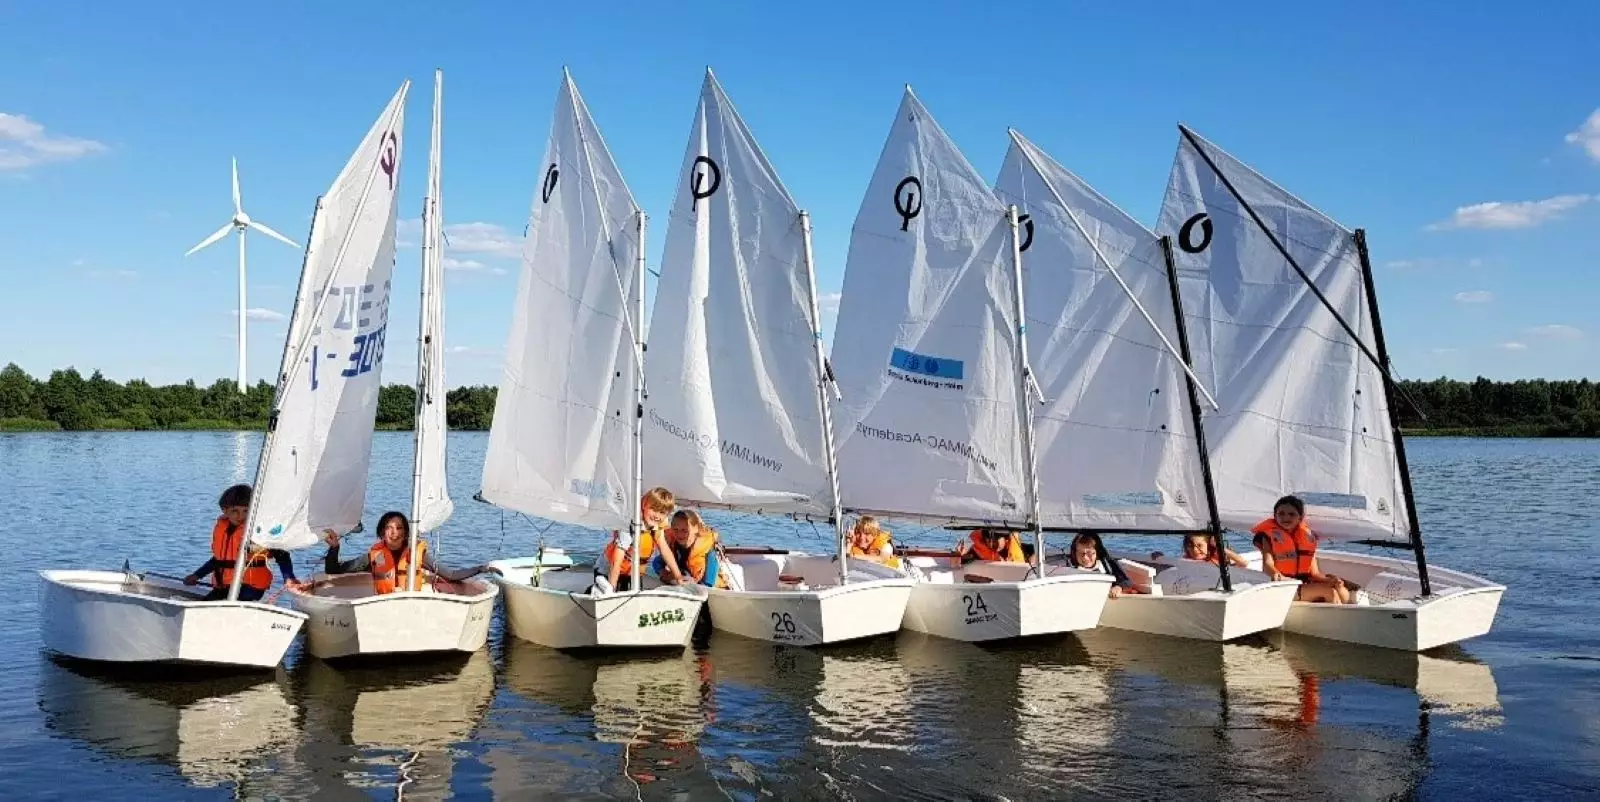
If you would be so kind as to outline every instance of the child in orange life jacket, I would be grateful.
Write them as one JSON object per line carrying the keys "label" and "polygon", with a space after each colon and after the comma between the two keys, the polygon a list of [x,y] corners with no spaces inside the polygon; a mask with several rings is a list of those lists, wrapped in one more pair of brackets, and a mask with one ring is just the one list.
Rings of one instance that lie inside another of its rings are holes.
{"label": "child in orange life jacket", "polygon": [[675,576],[667,573],[664,557],[670,553],[684,572],[695,582],[708,587],[727,587],[725,577],[720,573],[719,544],[716,531],[705,524],[696,510],[678,510],[671,519],[671,524],[664,539],[664,548],[659,549],[651,565],[665,584],[680,584],[684,577],[680,574]]}
{"label": "child in orange life jacket", "polygon": [[956,566],[974,561],[1027,562],[1018,533],[1010,530],[978,529],[971,532],[968,540],[959,541],[955,549],[957,553]]}
{"label": "child in orange life jacket", "polygon": [[1322,573],[1315,556],[1318,539],[1304,520],[1304,501],[1290,494],[1281,498],[1274,504],[1273,517],[1262,521],[1253,527],[1254,543],[1263,555],[1263,571],[1276,581],[1292,577],[1302,582],[1297,598],[1301,601],[1316,602],[1349,603],[1352,598],[1344,582],[1338,577]]}
{"label": "child in orange life jacket", "polygon": [[[324,572],[329,575],[371,572],[375,591],[378,595],[406,590],[412,556],[409,550],[410,524],[403,512],[391,511],[383,514],[378,521],[378,540],[366,554],[343,562],[339,560],[340,538],[332,529],[324,532],[329,549],[325,557]],[[485,572],[499,573],[496,569],[481,565],[452,572],[437,565],[428,553],[426,541],[417,540],[418,556],[416,582],[408,589],[420,590],[427,586],[430,574],[448,581],[458,582]]]}
{"label": "child in orange life jacket", "polygon": [[[614,530],[611,539],[595,569],[596,581],[603,575],[607,584],[602,590],[629,591],[633,586],[632,565],[636,547],[641,567],[651,564],[653,555],[657,552],[658,539],[664,532],[676,505],[675,495],[663,487],[656,487],[646,492],[640,500],[640,517],[641,531],[638,545],[634,544],[629,533]],[[669,577],[675,582],[682,580],[682,574],[675,556],[665,549],[661,559],[665,570],[659,573],[665,579]]]}
{"label": "child in orange life jacket", "polygon": [[[184,584],[192,586],[198,584],[202,577],[210,574],[213,587],[203,600],[214,601],[226,599],[229,591],[252,495],[252,488],[244,483],[226,488],[219,499],[221,514],[214,524],[212,535],[212,557],[198,569],[184,578]],[[240,587],[239,600],[248,602],[261,600],[270,586],[272,577],[266,561],[269,557],[276,561],[287,587],[303,586],[296,579],[290,555],[285,551],[250,548],[246,559],[245,570]]]}
{"label": "child in orange life jacket", "polygon": [[851,558],[863,559],[888,565],[892,567],[898,567],[900,561],[894,555],[890,532],[882,528],[874,516],[860,516],[850,531],[848,553]]}
{"label": "child in orange life jacket", "polygon": [[1142,594],[1147,592],[1138,587],[1117,567],[1101,556],[1105,548],[1095,533],[1079,533],[1072,542],[1070,554],[1071,564],[1074,568],[1112,575],[1115,581],[1109,592],[1110,598],[1116,598],[1123,594]]}

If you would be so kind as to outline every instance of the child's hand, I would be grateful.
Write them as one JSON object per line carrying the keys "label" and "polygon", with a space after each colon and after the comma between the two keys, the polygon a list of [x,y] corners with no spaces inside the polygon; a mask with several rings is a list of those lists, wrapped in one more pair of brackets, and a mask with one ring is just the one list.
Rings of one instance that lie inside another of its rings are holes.
{"label": "child's hand", "polygon": [[198,584],[199,580],[194,574],[184,576],[183,583],[188,586],[193,586]]}
{"label": "child's hand", "polygon": [[337,547],[339,544],[339,535],[332,529],[324,529],[324,542],[330,547]]}

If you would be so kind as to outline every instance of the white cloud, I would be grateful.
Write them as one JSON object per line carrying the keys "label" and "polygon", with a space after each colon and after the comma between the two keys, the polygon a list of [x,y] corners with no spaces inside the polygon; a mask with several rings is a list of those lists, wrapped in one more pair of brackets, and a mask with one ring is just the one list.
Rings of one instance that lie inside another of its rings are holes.
{"label": "white cloud", "polygon": [[1566,135],[1564,140],[1568,143],[1582,147],[1594,161],[1600,162],[1600,109],[1596,109],[1577,130]]}
{"label": "white cloud", "polygon": [[442,267],[447,271],[481,271],[488,268],[481,262],[469,259],[458,259],[451,257],[445,257],[442,261]]}
{"label": "white cloud", "polygon": [[114,270],[92,270],[88,271],[88,275],[93,278],[104,279],[130,279],[134,278],[138,275],[136,271],[128,269],[116,269]]}
{"label": "white cloud", "polygon": [[1494,297],[1491,292],[1480,290],[1458,292],[1454,295],[1454,300],[1460,303],[1466,303],[1470,304],[1481,303],[1486,303],[1492,301]]}
{"label": "white cloud", "polygon": [[[287,320],[287,316],[280,312],[265,308],[249,308],[245,311],[247,320],[259,322],[282,322]],[[238,316],[237,310],[233,310],[229,313],[234,317]]]}
{"label": "white cloud", "polygon": [[499,356],[501,352],[500,348],[492,348],[461,345],[448,347],[446,353],[453,355],[467,357],[494,357]]}
{"label": "white cloud", "polygon": [[1583,338],[1583,331],[1571,325],[1560,324],[1550,324],[1533,327],[1527,330],[1528,335],[1552,340],[1571,341]]}
{"label": "white cloud", "polygon": [[1519,342],[1512,341],[1501,344],[1500,348],[1509,351],[1522,351],[1527,350],[1528,346]]}
{"label": "white cloud", "polygon": [[1393,260],[1385,262],[1384,265],[1386,268],[1397,269],[1407,269],[1420,266],[1420,260],[1412,260],[1405,259],[1401,260]]}
{"label": "white cloud", "polygon": [[106,151],[108,146],[93,140],[49,133],[43,126],[23,115],[0,112],[0,171],[20,170],[50,162],[68,161]]}
{"label": "white cloud", "polygon": [[837,314],[842,296],[841,292],[828,292],[819,294],[818,299],[820,311],[824,315],[833,315]]}
{"label": "white cloud", "polygon": [[1449,355],[1458,353],[1460,349],[1451,347],[1443,347],[1431,349],[1431,353],[1435,355]]}
{"label": "white cloud", "polygon": [[1450,219],[1429,225],[1425,230],[1434,231],[1453,229],[1514,229],[1534,227],[1560,218],[1567,212],[1594,200],[1599,196],[1584,194],[1567,194],[1536,201],[1500,202],[1487,202],[1457,208]]}
{"label": "white cloud", "polygon": [[483,222],[471,222],[444,226],[444,237],[447,251],[457,253],[468,253],[511,258],[520,256],[522,248],[522,237],[511,233],[498,224]]}

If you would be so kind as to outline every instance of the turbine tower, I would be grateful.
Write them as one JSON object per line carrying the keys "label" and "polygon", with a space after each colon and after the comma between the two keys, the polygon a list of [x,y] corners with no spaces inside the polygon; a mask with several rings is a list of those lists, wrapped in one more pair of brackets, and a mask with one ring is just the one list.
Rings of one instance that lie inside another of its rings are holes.
{"label": "turbine tower", "polygon": [[232,195],[235,211],[231,220],[186,253],[185,258],[221,240],[232,230],[238,233],[238,301],[237,324],[238,368],[237,389],[241,394],[247,391],[246,366],[246,327],[248,310],[246,296],[246,231],[251,228],[298,249],[302,246],[263,224],[251,219],[242,209],[236,156],[233,160],[232,179]]}

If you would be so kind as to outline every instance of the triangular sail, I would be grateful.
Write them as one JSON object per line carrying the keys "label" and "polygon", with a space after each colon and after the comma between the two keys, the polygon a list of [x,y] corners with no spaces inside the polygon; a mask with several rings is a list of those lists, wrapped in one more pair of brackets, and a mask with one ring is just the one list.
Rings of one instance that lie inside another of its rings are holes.
{"label": "triangular sail", "polygon": [[856,219],[850,243],[832,360],[843,397],[837,428],[841,493],[848,508],[923,519],[1021,524],[1029,516],[1019,432],[1020,410],[1013,268],[1007,210],[908,88]]}
{"label": "triangular sail", "polygon": [[[1223,524],[1244,529],[1269,516],[1276,498],[1292,492],[1306,500],[1319,535],[1343,538],[1409,539],[1405,518],[1406,500],[1401,486],[1381,371],[1362,351],[1374,347],[1373,333],[1361,262],[1353,233],[1210,143],[1183,128],[1157,231],[1173,237],[1195,366],[1201,378],[1215,393],[1221,410],[1206,417],[1206,431]],[[1327,299],[1326,306],[1286,260],[1249,212],[1251,208]],[[1341,318],[1360,337],[1360,346],[1340,322]]]}
{"label": "triangular sail", "polygon": [[396,190],[400,180],[405,101],[410,81],[398,90],[322,200],[308,247],[269,431],[258,470],[250,524],[251,540],[263,547],[297,549],[317,544],[325,528],[347,533],[361,523],[381,377],[395,248]]}
{"label": "triangular sail", "polygon": [[482,485],[482,498],[499,506],[551,520],[597,528],[626,528],[634,514],[632,455],[633,395],[637,372],[636,333],[632,312],[640,288],[636,279],[641,214],[570,77],[564,76],[533,202],[505,362],[487,448]]}
{"label": "triangular sail", "polygon": [[1034,413],[1042,526],[1063,528],[1197,531],[1209,525],[1209,513],[1183,364],[1174,344],[1179,341],[1170,282],[1159,238],[1024,138],[1014,132],[996,189],[1002,200],[1026,213],[1022,238],[1028,317],[1026,329],[1033,372],[1047,402]]}
{"label": "triangular sail", "polygon": [[436,74],[427,195],[423,214],[424,232],[415,432],[413,526],[417,532],[432,532],[451,516],[454,506],[448,490],[446,456],[446,402],[443,335],[444,328],[441,171],[442,75]]}
{"label": "triangular sail", "polygon": [[800,211],[714,77],[707,72],[675,195],[651,320],[647,369],[649,395],[644,426],[645,481],[671,488],[680,499],[744,509],[826,513],[831,505],[817,386],[815,328]]}

